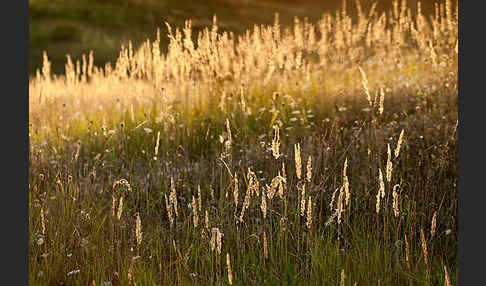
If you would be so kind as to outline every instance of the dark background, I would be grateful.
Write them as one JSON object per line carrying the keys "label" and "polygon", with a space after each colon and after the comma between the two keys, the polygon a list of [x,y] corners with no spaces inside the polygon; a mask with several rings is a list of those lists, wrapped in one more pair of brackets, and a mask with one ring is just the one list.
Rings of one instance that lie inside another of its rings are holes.
{"label": "dark background", "polygon": [[[334,13],[342,7],[342,0],[192,0],[29,0],[29,74],[33,75],[42,65],[42,52],[46,50],[52,65],[52,73],[59,74],[64,73],[64,65],[66,61],[66,54],[70,54],[74,61],[81,58],[82,53],[88,54],[90,50],[94,51],[95,65],[102,66],[107,62],[116,60],[121,45],[131,40],[136,48],[145,39],[155,39],[157,26],[160,28],[162,50],[166,48],[168,38],[166,36],[167,29],[164,22],[168,22],[172,26],[183,27],[185,20],[191,19],[194,33],[206,27],[211,26],[213,15],[217,15],[219,31],[231,31],[238,35],[257,24],[273,24],[275,13],[279,13],[280,23],[284,27],[292,24],[294,16],[301,18],[307,17],[313,24],[326,12]],[[379,0],[376,9],[380,12],[391,8],[394,0]],[[434,1],[424,0],[421,5],[424,14],[434,12]],[[346,0],[347,14],[353,17],[356,13],[356,0]],[[375,0],[361,0],[363,11],[367,13]],[[417,7],[417,0],[408,0],[407,4],[415,14]]]}

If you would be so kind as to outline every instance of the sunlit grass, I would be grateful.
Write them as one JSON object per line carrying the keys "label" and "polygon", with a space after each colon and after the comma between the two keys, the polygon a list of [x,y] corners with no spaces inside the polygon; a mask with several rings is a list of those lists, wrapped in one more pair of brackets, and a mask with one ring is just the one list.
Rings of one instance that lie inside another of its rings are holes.
{"label": "sunlit grass", "polygon": [[138,47],[122,47],[115,66],[96,67],[90,54],[78,60],[68,58],[65,75],[51,76],[47,52],[43,67],[29,82],[29,272],[31,284],[118,285],[134,284],[229,285],[227,259],[229,255],[232,285],[335,285],[342,282],[348,285],[437,285],[446,282],[445,266],[452,284],[457,280],[456,254],[457,250],[457,14],[449,1],[438,6],[438,16],[413,16],[408,7],[400,5],[384,14],[366,11],[354,22],[344,10],[324,15],[318,24],[296,18],[293,29],[281,29],[277,18],[272,26],[256,26],[242,38],[218,31],[217,19],[194,40],[190,20],[183,31],[170,28],[168,53],[160,53],[160,35]]}

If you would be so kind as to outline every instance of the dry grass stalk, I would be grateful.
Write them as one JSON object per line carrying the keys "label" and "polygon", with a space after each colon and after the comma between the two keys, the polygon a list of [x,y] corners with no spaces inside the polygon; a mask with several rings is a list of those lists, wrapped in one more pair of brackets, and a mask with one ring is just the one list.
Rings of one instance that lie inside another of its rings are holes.
{"label": "dry grass stalk", "polygon": [[134,263],[138,258],[139,260],[140,256],[136,256],[131,258],[133,259],[131,260],[127,275],[129,282],[131,283],[133,279],[133,271]]}
{"label": "dry grass stalk", "polygon": [[172,205],[169,201],[167,197],[167,195],[164,195],[166,206],[167,213],[169,220],[171,229],[172,227],[174,222],[174,218],[172,212]]}
{"label": "dry grass stalk", "polygon": [[395,217],[398,217],[399,215],[398,198],[398,194],[397,189],[399,186],[397,183],[393,188],[392,197],[393,195],[393,201],[392,206],[394,213]]}
{"label": "dry grass stalk", "polygon": [[[381,191],[379,188],[376,196],[376,204],[375,209],[376,207],[376,213],[379,214],[381,205]],[[381,171],[380,174],[381,176]]]}
{"label": "dry grass stalk", "polygon": [[398,142],[396,148],[394,152],[395,157],[396,159],[399,155],[399,154],[403,140],[404,133],[404,129],[403,128],[399,136]]}
{"label": "dry grass stalk", "polygon": [[362,77],[362,82],[361,82],[365,92],[367,100],[368,100],[369,106],[373,106],[371,96],[369,88],[369,85],[366,74],[363,69],[360,66],[358,67]]}
{"label": "dry grass stalk", "polygon": [[169,201],[174,211],[176,218],[178,215],[178,210],[177,197],[176,192],[175,185],[173,177],[171,177],[171,193],[170,191]]}
{"label": "dry grass stalk", "polygon": [[233,278],[231,266],[230,261],[230,256],[228,252],[226,256],[226,261],[228,272],[228,277],[229,285],[232,285],[233,283]]}
{"label": "dry grass stalk", "polygon": [[154,160],[157,160],[158,153],[160,140],[160,131],[158,131],[157,135],[156,144],[154,150]]}
{"label": "dry grass stalk", "polygon": [[248,171],[248,175],[247,175],[249,183],[248,184],[248,189],[250,192],[250,193],[251,196],[255,195],[259,195],[259,183],[255,173],[249,168]]}
{"label": "dry grass stalk", "polygon": [[382,114],[384,110],[384,101],[385,95],[383,87],[381,87],[380,89],[380,93],[379,110],[379,114]]}
{"label": "dry grass stalk", "polygon": [[303,216],[305,215],[306,200],[305,199],[305,184],[301,184],[300,189],[301,187],[301,194],[300,215]]}
{"label": "dry grass stalk", "polygon": [[343,210],[343,198],[344,194],[343,189],[342,187],[340,193],[338,197],[337,215],[338,221],[338,225],[340,225],[341,221],[342,214]]}
{"label": "dry grass stalk", "polygon": [[194,228],[197,228],[198,226],[198,215],[196,201],[193,195],[192,197],[192,203],[191,203],[193,215],[193,220]]}
{"label": "dry grass stalk", "polygon": [[[286,184],[286,180],[285,176],[281,176],[279,171],[278,177],[280,177],[278,185],[278,192],[280,199],[284,200],[283,199],[284,193],[284,184]],[[283,174],[285,175],[285,173]]]}
{"label": "dry grass stalk", "polygon": [[410,272],[411,269],[410,260],[409,251],[409,247],[407,235],[405,233],[405,239],[406,255],[406,259],[407,267]]}
{"label": "dry grass stalk", "polygon": [[302,167],[301,156],[300,152],[301,152],[300,144],[298,143],[294,145],[295,160],[296,172],[297,178],[300,180],[302,176]]}
{"label": "dry grass stalk", "polygon": [[281,155],[279,149],[280,144],[279,135],[279,128],[278,126],[274,126],[275,132],[274,139],[273,137],[272,144],[272,153],[275,159],[278,159]]}
{"label": "dry grass stalk", "polygon": [[76,146],[76,151],[74,157],[74,161],[77,162],[79,155],[81,147],[81,143],[79,142],[76,144],[77,148]]}
{"label": "dry grass stalk", "polygon": [[428,266],[428,258],[427,243],[425,239],[425,235],[424,234],[423,228],[421,228],[421,232],[420,235],[421,239],[422,247],[424,258],[425,265]]}
{"label": "dry grass stalk", "polygon": [[140,245],[142,241],[141,221],[139,213],[137,211],[136,216],[136,230],[135,228],[136,239],[137,245]]}
{"label": "dry grass stalk", "polygon": [[113,191],[118,185],[125,186],[128,192],[132,191],[131,186],[126,179],[121,179],[116,181],[115,181],[113,185],[112,186]]}
{"label": "dry grass stalk", "polygon": [[286,182],[285,178],[282,177],[279,172],[277,176],[272,179],[270,186],[267,185],[267,195],[270,200],[272,200],[274,195],[278,191],[280,197],[283,198],[283,183],[287,183]]}
{"label": "dry grass stalk", "polygon": [[112,211],[112,217],[115,217],[116,201],[116,199],[114,195],[112,195],[112,209],[111,207]]}
{"label": "dry grass stalk", "polygon": [[230,120],[226,119],[226,126],[228,137],[228,139],[227,139],[230,143],[231,145],[232,141],[232,135],[229,121]]}
{"label": "dry grass stalk", "polygon": [[238,200],[239,190],[237,174],[235,172],[234,178],[234,182],[233,195],[235,206],[236,209],[238,205]]}
{"label": "dry grass stalk", "polygon": [[[250,202],[250,196],[251,190],[249,187],[246,192],[245,197],[241,211],[239,219],[240,222],[243,222],[243,219],[245,211],[249,206]],[[262,197],[266,195],[265,194],[262,190]]]}
{"label": "dry grass stalk", "polygon": [[263,216],[264,219],[266,219],[267,210],[266,197],[264,193],[262,191],[261,202],[261,206],[260,206]]}
{"label": "dry grass stalk", "polygon": [[307,220],[306,224],[308,229],[310,229],[312,224],[312,205],[311,196],[309,196],[307,210]]}
{"label": "dry grass stalk", "polygon": [[435,68],[436,66],[436,69],[438,65],[437,61],[437,57],[438,57],[432,42],[430,39],[429,44],[430,56],[433,64]]}
{"label": "dry grass stalk", "polygon": [[337,191],[341,189],[340,188],[336,188],[332,195],[330,204],[329,205],[330,210],[333,210],[333,205]]}
{"label": "dry grass stalk", "polygon": [[350,197],[349,186],[349,181],[347,175],[347,159],[346,157],[343,169],[343,185],[345,193],[345,202],[346,206],[348,206]]}
{"label": "dry grass stalk", "polygon": [[383,178],[383,175],[381,169],[379,169],[379,193],[381,194],[381,198],[384,198],[385,196],[385,186]]}
{"label": "dry grass stalk", "polygon": [[198,183],[198,189],[197,187],[198,193],[198,206],[200,212],[202,208],[202,200],[200,186]]}
{"label": "dry grass stalk", "polygon": [[221,254],[222,244],[222,234],[220,230],[218,228],[217,231],[216,235],[217,247],[217,252],[219,256]]}
{"label": "dry grass stalk", "polygon": [[307,172],[306,174],[307,182],[311,182],[312,174],[312,156],[310,156],[308,157],[307,166]]}
{"label": "dry grass stalk", "polygon": [[205,227],[208,231],[209,229],[209,219],[208,212],[209,211],[205,210]]}
{"label": "dry grass stalk", "polygon": [[449,276],[447,269],[447,268],[444,264],[444,270],[445,282],[445,286],[451,286],[451,284]]}
{"label": "dry grass stalk", "polygon": [[341,274],[341,282],[340,284],[341,286],[345,286],[345,274],[344,269],[342,269]]}
{"label": "dry grass stalk", "polygon": [[263,242],[264,246],[264,258],[267,259],[268,259],[268,248],[267,239],[266,232],[264,232]]}
{"label": "dry grass stalk", "polygon": [[325,226],[327,226],[332,223],[337,215],[337,211],[333,212],[331,216],[328,219],[325,224]]}
{"label": "dry grass stalk", "polygon": [[386,178],[387,182],[389,182],[391,181],[393,165],[392,166],[391,155],[391,151],[390,146],[391,145],[387,144],[387,156],[386,173]]}
{"label": "dry grass stalk", "polygon": [[211,231],[211,242],[210,240],[211,251],[214,251],[216,247],[216,244],[217,228],[212,228]]}
{"label": "dry grass stalk", "polygon": [[178,251],[176,244],[175,239],[172,239],[172,244],[175,252],[179,252]]}
{"label": "dry grass stalk", "polygon": [[44,212],[42,208],[41,209],[40,213],[41,225],[41,229],[42,235],[45,235],[45,223]]}
{"label": "dry grass stalk", "polygon": [[433,215],[432,221],[431,224],[431,230],[430,232],[431,236],[431,240],[434,236],[436,231],[436,225],[437,215],[437,211],[435,211]]}
{"label": "dry grass stalk", "polygon": [[117,215],[117,219],[120,220],[122,215],[123,209],[123,196],[121,196],[119,200],[119,203]]}

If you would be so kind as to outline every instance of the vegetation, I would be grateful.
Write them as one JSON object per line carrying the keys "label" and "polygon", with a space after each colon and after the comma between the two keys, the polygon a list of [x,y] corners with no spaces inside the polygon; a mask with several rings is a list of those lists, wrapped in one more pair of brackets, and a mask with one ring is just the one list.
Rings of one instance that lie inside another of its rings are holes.
{"label": "vegetation", "polygon": [[[217,15],[219,30],[231,31],[237,35],[243,34],[256,23],[269,25],[273,24],[273,14],[278,13],[281,26],[293,25],[293,16],[306,17],[312,22],[316,22],[324,12],[337,10],[342,1],[280,0],[156,0],[29,0],[29,74],[35,74],[35,70],[42,67],[42,52],[48,50],[52,74],[63,74],[67,53],[76,58],[80,58],[83,53],[87,55],[91,49],[95,52],[95,64],[102,66],[109,62],[116,63],[117,53],[122,44],[127,45],[129,39],[136,47],[148,39],[154,40],[156,29],[160,28],[161,35],[160,42],[161,49],[165,54],[168,43],[167,30],[163,22],[168,22],[174,27],[183,27],[186,20],[191,19],[193,32],[198,32],[211,25],[213,15]],[[391,8],[391,0],[379,1],[375,10],[379,12]],[[426,1],[420,5],[425,14],[435,11],[432,1]],[[347,14],[354,18],[357,12],[354,5],[348,5]],[[364,9],[370,9],[373,0],[361,0]],[[414,14],[417,0],[407,0]]]}
{"label": "vegetation", "polygon": [[115,64],[95,66],[93,53],[76,60],[68,55],[64,75],[51,75],[49,55],[44,53],[42,68],[29,80],[29,280],[31,285],[431,285],[454,285],[457,280],[457,42],[457,6],[448,1],[436,5],[436,13],[428,15],[396,1],[390,10],[378,13],[375,5],[366,10],[356,1],[357,21],[348,16],[346,6],[332,14],[326,13],[315,23],[296,17],[292,28],[282,28],[277,15],[272,25],[257,25],[240,36],[220,30],[215,16],[212,25],[196,33],[188,20],[183,29],[166,26],[170,42],[165,53],[161,47],[161,33],[137,46],[130,43],[121,47]]}

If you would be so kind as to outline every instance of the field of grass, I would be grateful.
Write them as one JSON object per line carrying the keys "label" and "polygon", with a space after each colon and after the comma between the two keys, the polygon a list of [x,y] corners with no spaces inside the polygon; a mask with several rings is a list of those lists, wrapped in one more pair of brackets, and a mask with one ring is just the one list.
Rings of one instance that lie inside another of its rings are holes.
{"label": "field of grass", "polygon": [[[114,64],[95,66],[93,54],[67,60],[65,74],[52,74],[48,50],[44,55],[42,66],[29,80],[29,285],[457,285],[457,151],[458,99],[457,76],[458,53],[457,2],[438,2],[435,14],[424,14],[419,5],[413,10],[397,0],[389,10],[359,9],[359,1],[325,15],[315,22],[296,17],[291,27],[282,27],[277,16],[271,25],[256,25],[240,36],[220,29],[217,16],[206,28],[195,31],[188,20],[182,30],[169,25],[142,44],[122,45]],[[346,11],[352,6],[359,13],[352,19]],[[161,38],[169,38],[168,49],[162,49]]]}
{"label": "field of grass", "polygon": [[[29,73],[34,74],[36,69],[42,67],[42,52],[47,49],[52,66],[50,71],[55,74],[64,74],[65,55],[68,53],[75,58],[80,58],[83,53],[88,54],[90,50],[94,50],[95,64],[100,65],[116,61],[118,51],[121,45],[131,41],[136,45],[143,43],[147,38],[154,39],[156,29],[160,28],[162,36],[160,40],[161,50],[165,52],[168,43],[167,32],[164,22],[168,22],[175,27],[183,27],[186,20],[191,19],[193,31],[201,31],[205,26],[210,26],[213,15],[217,15],[219,30],[231,31],[239,36],[256,23],[270,25],[273,21],[273,14],[279,13],[281,26],[293,25],[293,16],[306,17],[315,23],[325,11],[332,12],[340,7],[342,0],[322,1],[298,0],[29,0]],[[376,11],[380,12],[392,6],[392,0],[381,0],[376,6]],[[421,6],[425,14],[434,10],[433,1],[425,1]],[[354,18],[357,12],[353,1],[348,1],[348,15]],[[371,7],[373,0],[362,0],[361,3],[366,10]],[[413,14],[418,0],[407,0]]]}

